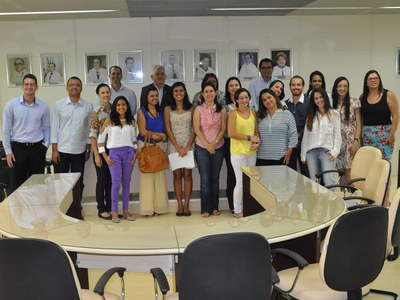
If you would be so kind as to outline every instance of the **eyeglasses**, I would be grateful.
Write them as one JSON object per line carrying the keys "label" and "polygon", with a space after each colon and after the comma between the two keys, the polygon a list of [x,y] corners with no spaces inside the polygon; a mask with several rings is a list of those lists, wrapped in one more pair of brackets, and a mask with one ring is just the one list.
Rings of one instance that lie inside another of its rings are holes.
{"label": "eyeglasses", "polygon": [[26,87],[32,87],[36,86],[36,83],[24,83],[23,85]]}
{"label": "eyeglasses", "polygon": [[368,81],[375,81],[379,80],[379,77],[372,77],[368,78]]}
{"label": "eyeglasses", "polygon": [[68,84],[68,87],[81,87],[81,84]]}

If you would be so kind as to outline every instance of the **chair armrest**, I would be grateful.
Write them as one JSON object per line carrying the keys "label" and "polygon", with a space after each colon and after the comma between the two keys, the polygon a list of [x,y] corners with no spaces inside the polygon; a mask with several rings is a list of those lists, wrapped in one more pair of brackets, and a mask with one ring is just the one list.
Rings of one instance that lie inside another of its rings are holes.
{"label": "chair armrest", "polygon": [[343,200],[347,201],[352,200],[360,200],[365,201],[369,204],[374,204],[375,202],[375,201],[365,197],[359,196],[345,196],[347,197],[343,197]]}
{"label": "chair armrest", "polygon": [[120,267],[115,267],[106,271],[99,279],[94,289],[94,292],[102,296],[104,295],[104,289],[107,283],[112,276],[116,273],[117,273],[121,280],[122,288],[122,294],[124,294],[124,288],[125,290],[123,277],[126,270],[126,268]]}
{"label": "chair armrest", "polygon": [[276,249],[271,249],[272,255],[274,256],[277,254],[282,255],[288,257],[294,261],[297,265],[297,267],[301,270],[305,267],[309,265],[309,264],[306,259],[305,260],[302,256],[295,252],[291,250],[282,248],[274,248]]}
{"label": "chair armrest", "polygon": [[346,182],[345,184],[347,185],[351,185],[355,182],[363,181],[367,180],[364,178],[356,178],[352,179]]}
{"label": "chair armrest", "polygon": [[170,289],[168,282],[164,273],[162,269],[160,268],[154,268],[150,269],[150,271],[153,276],[155,283],[157,282],[159,288],[163,295],[165,295]]}
{"label": "chair armrest", "polygon": [[362,208],[368,207],[371,205],[369,204],[358,204],[356,205],[355,205],[347,207],[348,212],[349,211]]}
{"label": "chair armrest", "polygon": [[337,173],[340,175],[338,176],[343,176],[344,174],[344,172],[343,171],[335,170],[327,170],[320,172],[315,175],[319,180],[321,178],[323,174],[332,173]]}
{"label": "chair armrest", "polygon": [[324,187],[328,189],[333,188],[341,188],[350,190],[351,193],[355,193],[353,192],[357,191],[357,188],[353,187],[355,186],[347,185],[342,185],[338,184],[340,185],[329,185]]}
{"label": "chair armrest", "polygon": [[279,283],[280,281],[279,277],[274,267],[272,267],[272,276],[271,274],[272,284],[273,286]]}

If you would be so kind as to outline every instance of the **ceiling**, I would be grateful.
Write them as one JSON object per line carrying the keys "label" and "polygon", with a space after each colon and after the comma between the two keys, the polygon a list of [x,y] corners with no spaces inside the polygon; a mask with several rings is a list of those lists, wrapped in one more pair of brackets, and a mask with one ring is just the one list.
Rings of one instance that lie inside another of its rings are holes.
{"label": "ceiling", "polygon": [[[130,17],[180,17],[203,16],[264,16],[305,15],[359,15],[382,14],[400,14],[400,0],[245,0],[139,0],[39,0],[35,1],[29,0],[0,0],[0,13],[11,12],[65,11],[88,10],[117,10],[112,12],[55,14],[43,14],[35,15],[31,14],[7,16],[0,15],[0,21],[44,20],[61,19],[111,18]],[[209,10],[212,8],[268,8],[267,10],[225,11],[219,11]],[[381,7],[392,7],[394,6],[399,8],[385,9]]]}

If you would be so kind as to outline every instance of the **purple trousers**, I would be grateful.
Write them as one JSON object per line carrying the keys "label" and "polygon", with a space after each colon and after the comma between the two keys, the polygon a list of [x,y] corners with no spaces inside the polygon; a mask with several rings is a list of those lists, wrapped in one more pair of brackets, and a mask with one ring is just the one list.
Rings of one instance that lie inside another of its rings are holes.
{"label": "purple trousers", "polygon": [[123,210],[127,210],[129,205],[130,185],[131,176],[133,169],[131,162],[134,156],[134,149],[131,147],[126,146],[126,147],[111,148],[109,151],[109,155],[115,165],[109,167],[112,181],[111,196],[112,203],[111,208],[111,212],[118,212],[118,207],[119,191],[122,184],[122,204]]}

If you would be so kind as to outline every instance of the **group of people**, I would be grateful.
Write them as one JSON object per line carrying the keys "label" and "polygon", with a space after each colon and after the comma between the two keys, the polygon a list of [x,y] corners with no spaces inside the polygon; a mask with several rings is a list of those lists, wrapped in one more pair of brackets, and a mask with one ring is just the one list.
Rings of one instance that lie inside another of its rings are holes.
{"label": "group of people", "polygon": [[[291,78],[289,83],[291,95],[285,101],[284,82],[273,77],[273,61],[265,57],[259,64],[260,77],[251,80],[248,89],[244,88],[239,78],[231,76],[226,82],[224,91],[219,90],[218,78],[212,73],[207,73],[202,80],[201,89],[191,102],[184,82],[176,82],[171,86],[165,84],[166,76],[164,67],[160,65],[155,66],[151,75],[152,83],[142,88],[139,111],[135,93],[121,84],[122,70],[117,65],[109,69],[110,86],[101,82],[96,89],[98,104],[95,108],[80,97],[83,84],[77,76],[69,78],[67,84],[68,96],[55,103],[51,123],[49,106],[34,95],[38,87],[36,77],[30,73],[24,76],[22,85],[23,95],[8,101],[3,118],[3,142],[11,172],[11,187],[16,190],[31,174],[43,173],[47,147],[52,143],[52,157],[55,172],[80,172],[80,195],[74,195],[73,216],[82,218],[80,202],[82,196],[84,166],[92,151],[97,174],[96,195],[99,217],[117,223],[123,218],[131,221],[135,218],[129,210],[130,183],[136,154],[144,145],[145,137],[150,134],[150,142],[162,143],[167,141],[166,154],[178,153],[183,158],[192,150],[200,175],[201,213],[202,218],[219,215],[219,184],[221,167],[225,158],[227,169],[227,196],[230,209],[236,218],[243,217],[242,184],[241,166],[287,165],[316,181],[316,173],[330,169],[341,169],[349,176],[353,158],[360,145],[370,145],[380,149],[385,159],[391,159],[399,117],[396,95],[384,88],[379,73],[373,69],[365,74],[363,92],[359,99],[350,97],[349,82],[345,77],[338,77],[334,82],[331,95],[327,91],[323,74],[317,70],[310,75],[308,91],[304,94],[305,81],[301,76],[296,75]],[[155,173],[143,173],[139,171],[139,214],[146,216],[154,216],[169,212],[165,170]],[[191,216],[190,201],[192,190],[192,168],[182,168],[173,170],[173,184],[178,206],[176,216]],[[331,174],[323,174],[323,184],[330,185],[335,182]],[[119,192],[122,185],[122,215],[118,213]]]}

